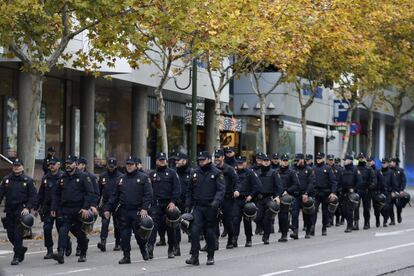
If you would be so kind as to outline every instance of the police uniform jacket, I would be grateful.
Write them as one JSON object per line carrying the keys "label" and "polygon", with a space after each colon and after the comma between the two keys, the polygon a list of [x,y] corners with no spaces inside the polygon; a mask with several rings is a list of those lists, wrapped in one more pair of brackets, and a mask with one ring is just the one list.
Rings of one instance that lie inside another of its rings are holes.
{"label": "police uniform jacket", "polygon": [[234,192],[236,187],[239,180],[238,176],[235,170],[232,166],[225,164],[224,163],[222,167],[217,166],[218,169],[222,171],[224,177],[225,187],[225,198],[232,198]]}
{"label": "police uniform jacket", "polygon": [[391,169],[389,168],[380,168],[382,169],[378,172],[382,175],[383,186],[384,192],[389,193],[393,192],[394,191],[393,178],[393,173]]}
{"label": "police uniform jacket", "polygon": [[179,179],[181,191],[180,198],[181,203],[184,204],[185,204],[185,200],[189,184],[192,170],[189,166],[185,165],[187,166],[178,167],[176,168]]}
{"label": "police uniform jacket", "polygon": [[320,163],[322,164],[318,164],[314,165],[313,170],[315,178],[314,179],[314,186],[316,191],[335,193],[337,192],[337,182],[334,175],[332,171],[332,168],[324,163]]}
{"label": "police uniform jacket", "polygon": [[400,192],[406,189],[406,183],[407,182],[405,173],[403,169],[399,167],[394,167],[396,168],[391,168],[392,172],[393,172],[393,176],[394,188],[396,192]]}
{"label": "police uniform jacket", "polygon": [[344,166],[344,169],[340,172],[338,186],[340,186],[343,193],[347,193],[352,189],[356,190],[361,184],[362,179],[360,173],[355,167],[353,164],[351,164]]}
{"label": "police uniform jacket", "polygon": [[108,170],[101,174],[99,177],[98,183],[101,196],[102,203],[100,204],[106,204],[109,200],[111,196],[115,191],[117,187],[118,180],[123,174],[117,169],[116,169],[112,172],[108,171]]}
{"label": "police uniform jacket", "polygon": [[223,173],[218,169],[210,163],[202,167],[198,166],[197,168],[192,171],[191,179],[190,181],[186,199],[186,207],[191,207],[196,205],[203,206],[208,206],[214,201],[221,203],[224,197],[225,191],[225,186]]}
{"label": "police uniform jacket", "polygon": [[377,178],[375,172],[372,168],[368,166],[364,163],[360,164],[358,164],[357,168],[360,173],[362,178],[362,182],[360,188],[359,186],[358,190],[365,190],[370,189],[368,190],[373,190],[377,189],[376,184],[377,186]]}
{"label": "police uniform jacket", "polygon": [[181,195],[181,185],[177,173],[172,169],[165,167],[158,167],[157,169],[150,172],[149,176],[152,184],[153,194],[153,200],[157,202],[164,203],[174,202],[176,205]]}
{"label": "police uniform jacket", "polygon": [[14,173],[11,173],[3,178],[3,179],[0,183],[0,204],[5,196],[5,212],[20,212],[24,208],[33,209],[31,208],[36,208],[37,195],[36,190],[33,179],[23,173],[17,177]]}
{"label": "police uniform jacket", "polygon": [[240,192],[240,196],[246,196],[244,197],[250,196],[254,197],[261,193],[262,189],[262,184],[257,174],[253,170],[249,169],[243,169],[237,171],[239,179],[238,185],[236,187],[236,191]]}
{"label": "police uniform jacket", "polygon": [[272,169],[271,166],[265,167],[266,166],[261,166],[257,173],[262,184],[262,189],[260,194],[259,197],[260,199],[260,195],[265,196],[281,196],[283,192],[282,180],[279,174],[276,170]]}
{"label": "police uniform jacket", "polygon": [[313,194],[314,190],[314,174],[312,168],[306,165],[300,166],[296,165],[291,168],[296,172],[299,183],[299,194],[305,194],[305,193],[309,195]]}
{"label": "police uniform jacket", "polygon": [[49,171],[46,175],[44,175],[41,181],[41,184],[38,193],[38,208],[44,208],[50,211],[52,203],[52,199],[55,192],[55,190],[58,184],[59,179],[63,176],[63,172],[61,170],[57,170],[59,171],[54,175]]}
{"label": "police uniform jacket", "polygon": [[291,195],[299,195],[300,192],[299,181],[298,177],[295,171],[292,170],[288,167],[282,167],[282,165],[279,169],[279,173],[282,181],[283,192],[287,191],[286,192]]}

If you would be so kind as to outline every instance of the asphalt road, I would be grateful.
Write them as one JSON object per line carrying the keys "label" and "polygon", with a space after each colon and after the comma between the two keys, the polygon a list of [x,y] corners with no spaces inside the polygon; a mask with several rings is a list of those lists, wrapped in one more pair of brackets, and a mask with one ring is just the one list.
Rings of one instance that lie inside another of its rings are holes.
{"label": "asphalt road", "polygon": [[303,231],[299,240],[291,240],[283,244],[276,242],[280,234],[272,235],[270,245],[262,245],[260,236],[253,236],[253,248],[245,248],[243,237],[239,241],[239,248],[230,250],[224,249],[226,242],[221,238],[220,251],[216,253],[214,266],[205,266],[206,254],[200,254],[200,266],[194,267],[185,264],[185,260],[188,256],[189,246],[185,237],[181,247],[183,255],[172,259],[167,259],[167,247],[155,247],[155,259],[144,262],[134,241],[131,256],[134,262],[129,265],[118,265],[118,261],[122,256],[122,252],[112,252],[113,237],[108,238],[108,252],[102,253],[95,247],[99,237],[92,235],[86,263],[77,263],[77,257],[72,256],[65,259],[65,264],[59,266],[54,260],[42,260],[45,253],[42,241],[25,241],[29,248],[25,261],[17,266],[10,266],[12,255],[10,244],[0,244],[0,275],[94,275],[190,275],[205,276],[219,275],[256,276],[289,275],[361,275],[365,276],[374,275],[414,275],[414,208],[406,207],[403,214],[403,223],[395,226],[383,227],[357,231],[349,234],[344,233],[344,226],[329,228],[327,237],[321,237],[321,225],[317,227],[316,236],[309,240],[303,239]]}

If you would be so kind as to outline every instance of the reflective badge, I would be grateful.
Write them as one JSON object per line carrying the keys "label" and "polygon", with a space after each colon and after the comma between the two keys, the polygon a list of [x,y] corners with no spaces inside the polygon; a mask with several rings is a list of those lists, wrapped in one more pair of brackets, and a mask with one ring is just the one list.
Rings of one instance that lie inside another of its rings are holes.
{"label": "reflective badge", "polygon": [[305,170],[305,174],[308,174],[308,172],[309,171]]}
{"label": "reflective badge", "polygon": [[326,171],[328,170],[324,170],[324,173],[328,172]]}
{"label": "reflective badge", "polygon": [[211,175],[211,179],[214,179],[214,175]]}
{"label": "reflective badge", "polygon": [[47,182],[46,178],[44,181],[44,184],[48,183]]}
{"label": "reflective badge", "polygon": [[105,180],[106,181],[104,177],[102,180],[105,184]]}
{"label": "reflective badge", "polygon": [[87,176],[87,181],[90,182],[91,182],[91,180],[89,176]]}
{"label": "reflective badge", "polygon": [[[196,174],[195,172],[193,176],[195,179],[197,175]],[[7,183],[7,182],[6,181],[6,183]]]}
{"label": "reflective badge", "polygon": [[169,175],[167,171],[166,176],[168,176]]}
{"label": "reflective badge", "polygon": [[191,178],[189,177],[191,176],[187,175],[187,179]]}
{"label": "reflective badge", "polygon": [[124,178],[121,178],[118,185],[122,185],[123,179]]}
{"label": "reflective badge", "polygon": [[140,181],[140,179],[137,179],[137,183],[141,182]]}
{"label": "reflective badge", "polygon": [[398,171],[398,174],[400,174],[400,171]]}
{"label": "reflective badge", "polygon": [[27,185],[27,183],[25,182],[23,182],[23,186],[26,187]]}
{"label": "reflective badge", "polygon": [[153,175],[154,179],[157,175],[155,172]]}
{"label": "reflective badge", "polygon": [[76,182],[79,182],[80,181],[78,177],[76,180]]}

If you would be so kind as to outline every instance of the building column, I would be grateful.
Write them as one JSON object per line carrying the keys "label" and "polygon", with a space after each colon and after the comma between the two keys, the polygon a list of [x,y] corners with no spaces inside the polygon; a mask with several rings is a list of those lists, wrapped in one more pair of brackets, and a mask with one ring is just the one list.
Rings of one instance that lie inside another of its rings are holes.
{"label": "building column", "polygon": [[384,116],[380,116],[379,121],[379,159],[385,158],[386,152],[386,125]]}
{"label": "building column", "polygon": [[142,159],[142,160],[145,167],[147,155],[147,145],[148,105],[148,88],[143,86],[134,86],[132,90],[132,119],[131,121],[132,125],[132,129],[131,133],[132,135],[131,139],[132,141],[131,145],[132,155],[133,155]]}
{"label": "building column", "polygon": [[406,125],[404,120],[402,120],[401,123],[400,127],[399,142],[399,152],[400,166],[403,167],[404,167],[405,163],[406,151],[405,153],[406,147],[406,142],[405,129],[406,129],[405,125]]}
{"label": "building column", "polygon": [[211,153],[213,153],[215,149],[215,143],[216,139],[215,132],[215,102],[210,100],[205,99],[205,106],[204,110],[205,114],[204,120],[205,126],[204,124],[205,130],[205,138],[206,150],[210,152]]}
{"label": "building column", "polygon": [[[354,136],[355,138],[355,146],[356,154],[359,154],[361,151],[360,138],[360,134]],[[359,123],[360,123],[360,110],[358,107],[355,111],[355,121]]]}
{"label": "building column", "polygon": [[95,113],[95,81],[94,77],[90,76],[82,76],[80,79],[80,155],[86,158],[88,165],[88,170],[93,173],[94,171],[94,145]]}
{"label": "building column", "polygon": [[271,116],[273,117],[269,117],[268,125],[269,127],[269,148],[268,153],[271,154],[278,152],[279,144],[279,134],[278,117],[276,116]]}

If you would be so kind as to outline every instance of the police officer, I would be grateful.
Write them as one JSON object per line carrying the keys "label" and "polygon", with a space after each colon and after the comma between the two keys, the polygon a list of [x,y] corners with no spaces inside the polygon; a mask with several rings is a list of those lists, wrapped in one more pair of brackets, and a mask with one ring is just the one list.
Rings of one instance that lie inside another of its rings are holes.
{"label": "police officer", "polygon": [[[360,187],[357,187],[357,191],[360,196],[362,200],[363,207],[364,225],[365,230],[370,228],[370,213],[372,197],[372,191],[376,190],[377,183],[377,179],[374,171],[367,163],[367,156],[363,153],[358,154],[358,163],[357,168],[361,175],[362,181]],[[354,230],[359,230],[359,208],[355,210],[355,215]]]}
{"label": "police officer", "polygon": [[237,242],[240,231],[240,226],[242,218],[243,218],[244,229],[246,237],[246,242],[245,247],[252,247],[252,222],[243,216],[243,208],[246,202],[253,202],[254,198],[260,193],[262,188],[262,184],[259,179],[257,174],[252,170],[247,167],[246,157],[240,156],[236,159],[237,163],[237,172],[239,179],[238,185],[236,186],[235,191],[233,195],[235,199],[234,207],[233,211],[234,219],[233,221],[234,231],[233,247],[239,247]]}
{"label": "police officer", "polygon": [[[399,167],[399,161],[398,157],[396,158],[392,158],[390,163],[390,167],[392,171],[393,175],[394,192],[391,194],[392,198],[397,210],[397,219],[398,223],[402,223],[402,207],[398,200],[396,200],[396,194],[399,193],[401,197],[402,196],[406,187],[406,182],[407,182],[405,173],[403,169]],[[390,211],[393,215],[394,213],[394,208],[392,207]]]}
{"label": "police officer", "polygon": [[[299,186],[299,182],[297,174],[292,170],[290,169],[289,164],[289,157],[286,153],[281,156],[281,161],[280,165],[279,172],[282,182],[282,187],[283,191],[282,196],[287,194],[293,196],[296,194],[299,195],[300,193]],[[284,209],[279,212],[278,216],[279,222],[279,226],[281,233],[281,237],[278,242],[288,242],[287,235],[289,229],[289,210]],[[294,228],[294,237],[296,238],[295,234],[297,234],[298,230],[297,228]]]}
{"label": "police officer", "polygon": [[221,204],[221,210],[223,214],[223,224],[228,236],[228,239],[226,247],[228,249],[232,249],[233,247],[234,228],[233,225],[233,216],[234,200],[233,195],[239,180],[237,174],[235,170],[232,166],[225,164],[224,159],[224,154],[223,150],[216,150],[214,154],[214,162],[216,166],[222,173],[224,177],[225,187],[225,192],[224,199]]}
{"label": "police officer", "polygon": [[[148,250],[150,259],[153,259],[153,250],[156,238],[158,228],[162,225],[165,226],[166,211],[174,209],[181,195],[181,185],[176,171],[167,167],[167,163],[166,154],[161,152],[156,156],[156,169],[150,172],[149,176],[153,187],[153,203],[150,210],[150,214],[154,221],[154,229],[148,243]],[[168,258],[174,258],[174,248],[176,245],[176,229],[171,227],[167,227],[168,245]]]}
{"label": "police officer", "polygon": [[384,218],[384,222],[386,217],[388,216],[385,206],[383,206],[380,210],[378,204],[375,204],[375,197],[377,197],[380,195],[385,195],[386,193],[386,187],[385,189],[386,182],[384,176],[381,171],[382,170],[377,170],[374,157],[370,156],[367,160],[368,161],[368,165],[372,168],[374,172],[376,177],[377,183],[376,187],[370,191],[371,193],[374,204],[374,213],[376,220],[376,225],[377,229],[381,225],[380,220],[380,215],[382,214]]}
{"label": "police officer", "polygon": [[[293,192],[295,199],[292,208],[292,218],[293,234],[290,235],[294,239],[298,239],[299,219],[299,212],[303,205],[303,203],[307,202],[309,196],[313,195],[314,191],[314,175],[311,168],[306,164],[304,154],[298,153],[295,157],[297,162],[293,169],[295,171],[299,181],[297,190]],[[303,217],[305,229],[306,233],[305,238],[309,239],[312,226],[312,215],[303,213]]]}
{"label": "police officer", "polygon": [[191,179],[186,199],[186,204],[187,210],[193,209],[194,220],[191,226],[191,257],[185,262],[188,264],[195,265],[199,265],[200,236],[204,228],[206,229],[207,253],[207,265],[214,265],[214,250],[216,237],[215,228],[217,221],[218,208],[224,197],[225,189],[224,177],[221,171],[212,165],[210,152],[203,151],[198,154],[198,166],[192,173]]}
{"label": "police officer", "polygon": [[100,191],[98,182],[96,176],[92,173],[87,170],[87,159],[81,156],[78,159],[78,163],[77,167],[79,170],[79,171],[84,173],[90,178],[93,188],[94,192],[92,205],[94,213],[98,214],[97,213],[97,209],[96,208],[98,205],[100,197]]}
{"label": "police officer", "polygon": [[354,158],[352,157],[354,156],[347,154],[344,159],[344,169],[339,173],[339,177],[338,186],[341,187],[343,197],[344,201],[343,209],[343,213],[345,216],[347,221],[347,225],[345,233],[351,233],[353,228],[354,214],[354,209],[355,209],[354,205],[351,201],[350,194],[356,192],[357,189],[361,184],[362,179],[359,171],[354,167],[353,162]]}
{"label": "police officer", "polygon": [[95,199],[94,191],[90,177],[80,171],[77,167],[77,157],[69,155],[65,161],[65,172],[58,181],[52,201],[51,213],[52,217],[57,217],[57,214],[61,214],[63,220],[62,225],[59,230],[58,253],[53,257],[60,264],[64,264],[64,253],[68,245],[68,235],[69,231],[73,232],[77,238],[78,246],[80,250],[80,254],[78,262],[86,262],[86,255],[88,247],[88,240],[86,234],[81,230],[82,224],[81,218],[86,219],[92,215],[88,210],[92,206]]}
{"label": "police officer", "polygon": [[263,153],[262,158],[262,164],[260,168],[256,171],[262,184],[262,188],[261,192],[258,196],[257,206],[258,210],[256,220],[257,225],[263,230],[263,235],[262,240],[265,244],[269,244],[269,238],[273,221],[273,217],[268,209],[269,202],[275,200],[280,205],[280,197],[282,193],[282,181],[278,172],[271,167],[271,162],[269,156]]}
{"label": "police officer", "polygon": [[47,253],[44,257],[44,259],[53,259],[53,239],[52,234],[54,223],[58,231],[59,231],[62,221],[57,219],[51,216],[51,210],[52,198],[54,194],[54,190],[58,184],[58,180],[62,177],[63,173],[60,169],[60,162],[57,158],[53,157],[49,160],[49,171],[43,176],[39,190],[38,195],[38,210],[40,215],[43,222],[44,240],[45,247],[47,248]]}
{"label": "police officer", "polygon": [[256,172],[258,170],[261,168],[263,162],[263,158],[264,154],[265,153],[259,152],[255,154],[254,162],[251,167],[252,170]]}
{"label": "police officer", "polygon": [[271,157],[271,163],[272,169],[277,170],[279,169],[280,161],[280,157],[279,153],[273,153]]}
{"label": "police officer", "polygon": [[[100,237],[101,241],[96,245],[102,252],[106,252],[106,240],[108,236],[108,231],[110,219],[106,219],[103,212],[103,208],[108,202],[112,194],[116,191],[117,187],[118,180],[123,174],[118,170],[117,165],[117,160],[112,157],[107,159],[107,166],[106,171],[101,174],[98,181],[100,193],[101,196],[99,201],[98,210],[102,220]],[[115,243],[114,251],[121,251],[120,242],[120,237],[119,220],[113,209],[109,210],[112,215],[113,219]]]}
{"label": "police officer", "polygon": [[14,256],[11,265],[17,265],[24,260],[25,254],[28,248],[23,246],[23,239],[22,237],[23,233],[20,228],[21,222],[21,217],[29,214],[31,209],[36,208],[36,190],[33,179],[28,176],[24,173],[24,167],[22,159],[16,158],[13,162],[12,173],[4,177],[0,184],[0,204],[5,197],[5,209],[6,217],[2,219],[3,226],[7,231],[7,237],[13,246]]}
{"label": "police officer", "polygon": [[123,252],[123,257],[119,262],[119,264],[130,264],[131,262],[130,254],[131,248],[131,233],[133,231],[141,252],[142,256],[145,261],[149,259],[149,256],[147,248],[147,240],[138,235],[137,228],[137,224],[139,224],[142,218],[146,218],[153,198],[153,192],[151,183],[148,175],[138,170],[137,162],[137,158],[129,156],[126,162],[126,173],[118,179],[115,191],[111,196],[109,200],[104,206],[104,216],[109,220],[111,210],[118,209],[120,222],[121,238],[121,245]]}
{"label": "police officer", "polygon": [[381,168],[380,172],[382,176],[384,194],[386,197],[386,203],[384,207],[383,206],[383,211],[382,213],[384,221],[383,222],[383,227],[388,227],[387,223],[389,218],[391,219],[391,223],[389,224],[395,225],[395,221],[394,214],[391,210],[392,206],[392,199],[391,195],[394,190],[393,179],[393,173],[391,169],[389,167],[389,159],[384,157],[381,161]]}
{"label": "police officer", "polygon": [[234,168],[236,168],[237,163],[236,165],[235,148],[233,147],[225,147],[224,150],[226,156],[225,157],[225,163],[233,167]]}
{"label": "police officer", "polygon": [[[188,162],[188,155],[181,153],[176,154],[175,162],[176,170],[179,177],[181,194],[177,202],[177,206],[181,211],[185,211],[185,203],[186,195],[190,181],[191,173],[191,169]],[[174,250],[174,256],[181,256],[180,246],[181,238],[181,231],[179,227],[176,230],[176,242]]]}
{"label": "police officer", "polygon": [[331,168],[325,164],[325,154],[319,151],[316,156],[316,164],[313,168],[313,172],[315,176],[315,212],[313,224],[311,231],[311,235],[314,235],[314,229],[316,224],[319,205],[322,205],[322,235],[325,236],[327,235],[327,226],[330,221],[330,215],[328,209],[329,200],[333,200],[336,196],[337,187],[337,183],[334,175]]}
{"label": "police officer", "polygon": [[305,159],[307,166],[308,166],[312,168],[313,168],[314,165],[313,160],[313,155],[311,154],[306,154]]}
{"label": "police officer", "polygon": [[[331,220],[329,225],[328,223],[328,227],[333,226],[334,218],[335,217],[336,219],[335,224],[336,226],[340,226],[340,222],[342,215],[342,200],[341,189],[338,184],[337,197],[338,195],[338,201],[339,203],[335,213],[331,215]],[[335,160],[336,160],[335,156],[332,154],[328,154],[327,157],[327,164],[331,167],[336,179],[337,183],[339,182],[339,177],[341,170],[342,172],[342,168],[339,163],[338,165]]]}
{"label": "police officer", "polygon": [[43,159],[42,168],[45,176],[49,170],[49,163],[51,159],[55,157],[56,152],[54,147],[49,147],[47,150],[47,156]]}

